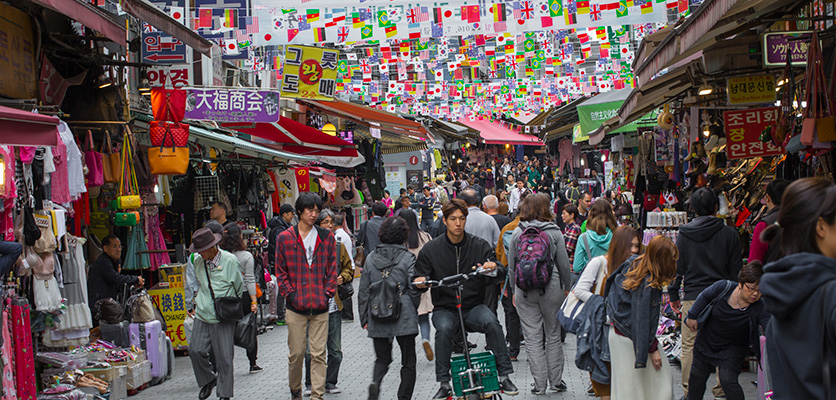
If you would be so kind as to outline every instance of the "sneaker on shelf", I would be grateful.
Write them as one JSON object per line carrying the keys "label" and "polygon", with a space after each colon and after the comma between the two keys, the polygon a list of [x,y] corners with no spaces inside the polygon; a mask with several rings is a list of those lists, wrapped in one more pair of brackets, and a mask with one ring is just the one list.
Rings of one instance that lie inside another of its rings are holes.
{"label": "sneaker on shelf", "polygon": [[567,391],[567,386],[565,382],[566,381],[561,380],[560,383],[557,384],[552,386],[551,389],[552,391],[559,392],[563,392]]}
{"label": "sneaker on shelf", "polygon": [[257,365],[251,365],[249,369],[249,373],[252,374],[258,373],[263,371],[263,368]]}
{"label": "sneaker on shelf", "polygon": [[325,389],[326,393],[331,394],[337,394],[342,392],[340,388],[335,385],[331,384],[326,384]]}

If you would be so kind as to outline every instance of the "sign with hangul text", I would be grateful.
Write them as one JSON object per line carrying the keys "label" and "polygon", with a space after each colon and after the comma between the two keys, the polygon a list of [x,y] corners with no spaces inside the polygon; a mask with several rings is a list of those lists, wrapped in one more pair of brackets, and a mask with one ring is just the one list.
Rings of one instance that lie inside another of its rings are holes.
{"label": "sign with hangul text", "polygon": [[767,107],[754,109],[727,111],[723,113],[725,134],[727,139],[727,154],[729,159],[736,159],[760,156],[767,156],[780,155],[784,153],[784,149],[773,144],[771,140],[765,143],[760,140],[760,136],[765,128],[778,122],[779,107]]}
{"label": "sign with hangul text", "polygon": [[[156,29],[148,23],[142,22],[141,43],[141,50],[142,62],[149,64],[182,64],[188,62],[186,54],[186,45],[179,39],[165,32]],[[185,16],[184,12],[186,5],[186,0],[152,0],[151,3],[157,7],[179,21],[185,21]],[[180,17],[175,18],[175,15]]]}
{"label": "sign with hangul text", "polygon": [[305,46],[287,45],[285,51],[285,60],[282,80],[280,86],[282,97],[324,100],[333,100],[336,88],[337,64],[340,52],[336,50]]}
{"label": "sign with hangul text", "polygon": [[188,89],[187,93],[185,117],[190,119],[248,123],[261,122],[277,122],[279,118],[279,93],[268,91],[258,91],[238,89]]}
{"label": "sign with hangul text", "polygon": [[38,94],[38,70],[36,66],[35,51],[36,44],[34,39],[31,19],[28,14],[10,5],[0,3],[0,26],[0,78],[0,95],[13,98],[36,98]]}
{"label": "sign with hangul text", "polygon": [[776,98],[775,83],[774,75],[767,74],[763,75],[731,78],[727,78],[727,91],[729,103],[734,105],[743,104],[774,103]]}
{"label": "sign with hangul text", "polygon": [[807,59],[812,31],[799,31],[795,32],[780,32],[763,34],[763,42],[764,66],[778,66],[782,67],[786,65],[788,51],[791,56],[791,64],[794,66],[805,66],[807,63]]}
{"label": "sign with hangul text", "polygon": [[146,75],[149,81],[150,87],[166,87],[166,83],[170,83],[170,87],[177,88],[187,87],[193,85],[192,65],[175,65],[173,66],[158,66],[149,68],[146,72]]}
{"label": "sign with hangul text", "polygon": [[148,290],[148,293],[159,307],[162,315],[165,320],[167,329],[166,334],[172,342],[172,346],[176,349],[188,346],[183,324],[187,313],[184,300],[184,290],[181,286],[180,288],[164,288]]}

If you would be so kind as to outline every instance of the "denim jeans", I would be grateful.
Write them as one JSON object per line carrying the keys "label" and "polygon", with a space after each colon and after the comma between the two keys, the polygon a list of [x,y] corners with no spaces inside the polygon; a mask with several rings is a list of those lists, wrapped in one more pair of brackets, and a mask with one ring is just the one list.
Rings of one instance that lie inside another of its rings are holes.
{"label": "denim jeans", "polygon": [[[465,329],[469,332],[479,332],[485,334],[487,344],[495,356],[499,376],[506,376],[513,373],[513,368],[505,341],[503,330],[497,318],[486,305],[482,304],[467,310],[462,310],[465,324]],[[453,338],[461,336],[459,319],[456,311],[437,308],[433,310],[432,317],[433,324],[436,330],[435,338],[436,352],[436,377],[438,382],[451,382],[451,362]]]}
{"label": "denim jeans", "polygon": [[0,241],[0,276],[8,275],[17,260],[22,252],[23,249],[21,244],[16,242]]}
{"label": "denim jeans", "polygon": [[[331,386],[337,384],[340,366],[343,356],[341,348],[341,326],[342,320],[340,312],[331,312],[328,317],[327,352],[326,386]],[[310,370],[310,347],[305,355],[305,365],[306,369],[305,378],[305,385],[309,387],[311,385]]]}
{"label": "denim jeans", "polygon": [[429,320],[430,314],[424,314],[418,316],[419,328],[421,336],[423,340],[430,340],[430,322]]}
{"label": "denim jeans", "polygon": [[[401,351],[401,362],[400,381],[398,391],[398,400],[411,400],[413,395],[416,378],[416,365],[417,361],[415,347],[415,335],[409,336],[399,336],[395,338],[397,341]],[[373,341],[376,357],[373,370],[373,382],[380,386],[384,377],[388,371],[389,366],[392,361],[392,355],[393,339],[385,338],[374,338]]]}
{"label": "denim jeans", "polygon": [[421,219],[420,227],[422,231],[427,232],[429,232],[431,227],[432,227],[434,220],[431,218],[424,218],[426,219]]}

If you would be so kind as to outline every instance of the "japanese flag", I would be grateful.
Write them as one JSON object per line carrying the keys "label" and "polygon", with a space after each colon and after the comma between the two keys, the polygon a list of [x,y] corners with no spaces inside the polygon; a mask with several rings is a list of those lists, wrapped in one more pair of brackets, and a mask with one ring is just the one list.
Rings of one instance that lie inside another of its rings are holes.
{"label": "japanese flag", "polygon": [[233,38],[234,39],[224,39],[224,50],[226,55],[238,55],[239,53],[237,40]]}
{"label": "japanese flag", "polygon": [[184,7],[175,7],[173,6],[169,8],[169,14],[172,18],[176,20],[182,24],[185,25],[186,17],[186,15]]}
{"label": "japanese flag", "polygon": [[379,66],[379,70],[381,74],[385,74],[388,73],[389,69],[388,63],[384,62],[381,62]]}
{"label": "japanese flag", "polygon": [[443,71],[439,69],[435,71],[435,75],[436,79],[440,80],[443,79]]}

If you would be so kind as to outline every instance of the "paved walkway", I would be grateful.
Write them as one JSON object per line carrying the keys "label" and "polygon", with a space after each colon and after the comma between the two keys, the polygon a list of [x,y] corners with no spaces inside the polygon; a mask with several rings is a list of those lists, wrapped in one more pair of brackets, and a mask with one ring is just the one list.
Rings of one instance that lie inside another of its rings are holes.
{"label": "paved walkway", "polygon": [[[286,327],[276,326],[259,337],[259,363],[264,369],[263,373],[248,375],[248,363],[245,352],[239,348],[235,348],[235,398],[252,400],[269,399],[290,399],[287,383],[287,346]],[[357,400],[366,398],[374,359],[371,339],[366,338],[366,332],[360,328],[358,322],[342,324],[343,359],[338,386],[344,391],[340,394],[325,395],[327,400]],[[513,397],[504,395],[504,399],[524,400],[549,398],[558,399],[594,399],[585,393],[589,375],[574,366],[575,343],[574,336],[569,335],[565,347],[567,363],[563,377],[569,388],[565,393],[551,393],[545,396],[535,396],[530,393],[532,381],[529,371],[525,349],[521,351],[519,362],[514,363],[515,372],[511,377],[520,390],[520,395]],[[197,399],[198,390],[189,357],[179,356],[176,360],[175,372],[172,379],[162,384],[145,390],[131,398],[135,400]],[[416,352],[418,356],[417,371],[417,381],[413,398],[417,400],[430,399],[438,388],[434,373],[434,363],[426,360],[419,342]],[[396,399],[400,360],[399,351],[396,345],[393,351],[393,362],[382,386],[381,399]],[[742,373],[739,379],[748,399],[755,399],[756,388],[752,383],[757,378],[753,373]],[[678,398],[682,396],[678,366],[674,366],[675,394]],[[478,351],[484,349],[484,336],[473,334],[469,339],[479,344]],[[714,399],[709,394],[704,399]],[[713,375],[709,382],[715,382]]]}

